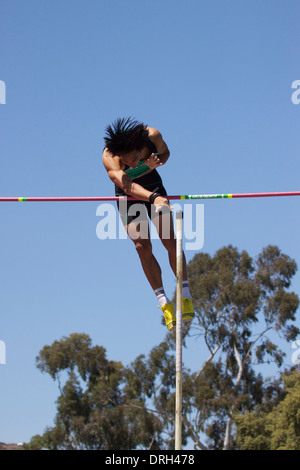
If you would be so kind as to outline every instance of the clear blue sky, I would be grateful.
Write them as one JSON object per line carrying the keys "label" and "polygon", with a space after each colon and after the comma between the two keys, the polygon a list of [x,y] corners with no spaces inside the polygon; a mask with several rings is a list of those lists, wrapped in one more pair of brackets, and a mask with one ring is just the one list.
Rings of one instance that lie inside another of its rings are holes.
{"label": "clear blue sky", "polygon": [[[299,150],[300,106],[291,103],[292,81],[300,79],[299,1],[187,0],[59,0],[1,0],[0,77],[6,84],[6,104],[0,106],[0,196],[113,196],[113,187],[100,163],[105,125],[118,117],[130,115],[161,131],[171,151],[171,157],[161,173],[169,194],[233,193],[300,190],[299,176],[300,168]],[[51,378],[36,369],[35,358],[43,346],[74,332],[87,332],[94,343],[106,347],[108,358],[128,365],[140,354],[146,354],[165,337],[166,329],[161,323],[156,300],[144,277],[130,240],[99,240],[96,235],[98,202],[88,203],[0,203],[1,276],[0,281],[0,339],[6,343],[7,361],[0,366],[0,442],[23,442],[52,425],[58,388]],[[288,198],[205,201],[205,241],[202,250],[211,254],[224,245],[231,244],[256,256],[267,244],[275,244],[299,263],[300,198]],[[175,280],[160,242],[155,241],[154,251],[162,267],[166,290],[171,297],[175,288]],[[195,370],[200,369],[201,343],[184,350],[184,362]],[[291,366],[291,348],[287,346],[286,366]],[[298,273],[292,288],[300,295]],[[187,251],[187,260],[191,259],[196,252]]]}

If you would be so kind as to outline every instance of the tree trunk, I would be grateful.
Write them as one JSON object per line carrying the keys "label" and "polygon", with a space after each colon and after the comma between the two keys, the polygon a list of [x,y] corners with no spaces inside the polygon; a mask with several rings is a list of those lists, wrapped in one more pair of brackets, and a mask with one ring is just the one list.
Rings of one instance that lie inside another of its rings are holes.
{"label": "tree trunk", "polygon": [[[232,425],[233,421],[232,415],[234,411],[235,406],[233,405],[229,413],[226,428],[225,436],[223,446],[223,450],[229,450],[231,434]],[[241,381],[244,367],[244,366],[237,349],[235,344],[234,346],[234,350],[238,365],[239,369],[238,375],[235,387],[237,389]]]}

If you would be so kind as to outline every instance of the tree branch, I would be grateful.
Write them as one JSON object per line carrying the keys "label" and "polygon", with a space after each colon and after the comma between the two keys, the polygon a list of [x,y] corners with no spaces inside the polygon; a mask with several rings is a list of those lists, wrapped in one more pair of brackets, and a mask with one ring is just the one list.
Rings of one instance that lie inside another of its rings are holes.
{"label": "tree branch", "polygon": [[215,349],[211,354],[208,359],[207,359],[202,367],[198,373],[195,379],[195,382],[204,370],[207,364],[212,361],[213,357],[215,356],[217,352],[220,348],[220,345],[219,342]]}
{"label": "tree branch", "polygon": [[[240,384],[243,374],[244,368],[251,355],[251,351],[254,346],[265,333],[272,328],[268,327],[260,334],[256,340],[252,342],[247,352],[243,361],[242,360],[239,353],[235,342],[234,347],[234,351],[235,355],[238,365],[239,370],[235,386],[236,390]],[[232,416],[236,405],[233,405],[228,415],[228,417],[225,434],[224,442],[223,446],[223,450],[228,450],[230,442],[231,431],[233,420]]]}
{"label": "tree branch", "polygon": [[172,421],[168,416],[168,414],[163,412],[145,407],[146,406],[137,405],[129,403],[116,404],[113,400],[109,399],[109,401],[115,405],[115,406],[131,408],[135,408],[141,410],[152,413],[155,413],[164,417],[169,423],[173,423],[173,419]]}
{"label": "tree branch", "polygon": [[198,434],[194,429],[192,425],[188,420],[186,417],[186,415],[184,415],[183,418],[183,420],[186,426],[190,433],[190,435],[193,440],[195,444],[194,447],[196,451],[196,446],[202,450],[208,450],[208,449],[204,444],[203,445],[199,439],[199,435]]}
{"label": "tree branch", "polygon": [[256,340],[252,342],[250,347],[249,348],[248,352],[247,352],[244,360],[243,362],[244,366],[246,362],[250,357],[251,351],[253,347],[260,339],[266,332],[272,329],[272,327],[267,327],[258,337]]}

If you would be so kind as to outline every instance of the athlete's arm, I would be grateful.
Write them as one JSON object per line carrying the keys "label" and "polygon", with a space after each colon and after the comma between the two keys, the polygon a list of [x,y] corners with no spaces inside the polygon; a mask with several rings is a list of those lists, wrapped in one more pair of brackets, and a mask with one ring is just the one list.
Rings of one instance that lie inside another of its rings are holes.
{"label": "athlete's arm", "polygon": [[[162,136],[162,135],[157,129],[148,127],[149,134],[149,138],[152,143],[156,146],[158,155],[155,160],[154,158],[154,154],[152,154],[149,158],[149,160],[150,166],[153,161],[157,161],[155,167],[160,166],[165,164],[169,158],[170,154],[170,152],[167,145]],[[147,160],[145,162],[147,165]]]}
{"label": "athlete's arm", "polygon": [[[150,141],[156,146],[157,151],[158,155],[152,154],[149,158],[145,160],[145,164],[151,168],[156,168],[165,164],[169,158],[170,152],[166,143],[163,138],[161,133],[157,129],[148,127]],[[169,208],[174,209],[170,205],[168,200],[163,196],[158,196],[154,201],[155,206],[157,211],[164,207],[168,206]]]}
{"label": "athlete's arm", "polygon": [[148,202],[151,192],[147,190],[140,185],[132,181],[132,179],[121,169],[120,162],[120,157],[114,156],[106,149],[104,149],[103,154],[103,163],[106,170],[111,181],[123,190],[127,195],[135,198],[142,201]]}

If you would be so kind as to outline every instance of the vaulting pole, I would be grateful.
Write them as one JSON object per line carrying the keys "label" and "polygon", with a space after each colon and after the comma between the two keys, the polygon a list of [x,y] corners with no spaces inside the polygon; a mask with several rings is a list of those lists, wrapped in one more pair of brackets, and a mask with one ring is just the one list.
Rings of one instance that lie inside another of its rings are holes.
{"label": "vaulting pole", "polygon": [[[119,196],[114,196],[102,197],[98,196],[84,197],[77,196],[73,197],[51,197],[0,197],[0,202],[25,202],[23,201],[32,202],[70,202],[74,201],[78,202],[89,201],[113,201],[130,200],[137,200],[133,197]],[[300,196],[300,191],[291,191],[289,192],[275,192],[253,193],[220,194],[207,194],[191,195],[187,195],[165,196],[170,200],[174,200],[187,199],[191,200],[196,199],[225,199],[240,198],[271,197],[294,196]]]}
{"label": "vaulting pole", "polygon": [[176,282],[177,280],[176,289],[176,389],[175,412],[175,450],[181,450],[182,446],[182,291],[183,269],[182,231],[182,226],[183,212],[179,210],[176,213]]}

